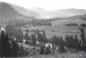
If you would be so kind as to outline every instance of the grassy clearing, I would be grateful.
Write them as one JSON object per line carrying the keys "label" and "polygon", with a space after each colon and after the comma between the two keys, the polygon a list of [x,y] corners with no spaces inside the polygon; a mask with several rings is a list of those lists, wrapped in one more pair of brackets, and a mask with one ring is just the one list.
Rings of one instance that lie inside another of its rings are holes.
{"label": "grassy clearing", "polygon": [[[51,55],[37,55],[30,57],[27,58],[31,58],[86,58],[86,53],[83,54],[82,52],[82,54],[80,53],[75,54],[77,53],[65,53],[63,54]],[[24,57],[26,58],[28,57]]]}
{"label": "grassy clearing", "polygon": [[[16,57],[17,58],[86,58],[86,53],[65,53],[63,54],[51,55],[36,55],[32,56],[20,57]],[[15,58],[15,57],[11,57],[11,58]]]}

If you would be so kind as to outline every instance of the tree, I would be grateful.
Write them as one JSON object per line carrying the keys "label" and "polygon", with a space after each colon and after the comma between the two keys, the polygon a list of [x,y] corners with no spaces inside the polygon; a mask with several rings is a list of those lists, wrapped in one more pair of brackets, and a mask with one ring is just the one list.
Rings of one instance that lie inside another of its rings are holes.
{"label": "tree", "polygon": [[84,30],[84,28],[80,28],[81,33],[80,37],[81,36],[82,41],[84,41],[85,37]]}
{"label": "tree", "polygon": [[26,31],[24,38],[27,40],[31,40],[31,39],[28,34],[28,31]]}
{"label": "tree", "polygon": [[66,45],[68,48],[72,48],[73,46],[73,36],[71,35],[72,36],[66,35],[66,39],[65,37],[66,41]]}
{"label": "tree", "polygon": [[2,31],[1,34],[1,56],[4,57],[9,57],[10,55],[9,51],[10,53],[10,47],[8,35],[4,33],[6,32]]}
{"label": "tree", "polygon": [[74,42],[73,47],[73,48],[78,49],[81,43],[80,42],[77,35],[75,35],[73,42]]}
{"label": "tree", "polygon": [[23,33],[21,29],[17,28],[13,25],[9,25],[11,24],[7,25],[5,29],[6,29],[6,33],[10,36],[8,37],[16,37],[18,41],[21,41],[22,40],[24,36],[23,37]]}
{"label": "tree", "polygon": [[82,24],[80,25],[80,29],[81,35],[80,33],[81,39],[81,49],[85,51],[86,51],[86,40],[84,31],[84,27],[86,27],[86,24]]}
{"label": "tree", "polygon": [[53,36],[51,40],[51,44],[52,42],[54,45],[58,45],[55,43],[58,42],[57,36]]}
{"label": "tree", "polygon": [[59,37],[55,36],[53,37],[52,38],[52,43],[58,46],[58,45],[61,46],[65,46],[65,41],[64,41],[62,36],[57,36]]}
{"label": "tree", "polygon": [[33,45],[36,45],[36,38],[34,34],[31,35]]}
{"label": "tree", "polygon": [[45,31],[41,32],[43,33],[41,34],[38,29],[37,33],[38,37],[38,41],[40,42],[44,42],[44,43],[48,42],[47,37],[46,39]]}
{"label": "tree", "polygon": [[18,52],[19,47],[16,41],[12,41],[13,48],[12,46],[11,51],[11,57],[17,57],[18,55],[19,50]]}

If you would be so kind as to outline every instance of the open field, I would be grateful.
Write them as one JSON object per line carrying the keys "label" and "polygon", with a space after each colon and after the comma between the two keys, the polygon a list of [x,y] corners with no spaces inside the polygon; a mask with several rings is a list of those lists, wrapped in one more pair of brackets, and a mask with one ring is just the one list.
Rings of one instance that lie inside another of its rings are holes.
{"label": "open field", "polygon": [[75,54],[77,53],[64,53],[66,54],[62,54],[52,55],[36,55],[32,56],[20,57],[16,57],[19,58],[86,58],[86,53],[81,53],[83,54],[79,53]]}

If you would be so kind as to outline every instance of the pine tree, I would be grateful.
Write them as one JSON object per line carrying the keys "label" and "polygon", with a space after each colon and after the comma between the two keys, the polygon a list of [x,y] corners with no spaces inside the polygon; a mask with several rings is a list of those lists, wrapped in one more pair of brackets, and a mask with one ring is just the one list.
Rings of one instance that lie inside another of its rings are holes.
{"label": "pine tree", "polygon": [[2,31],[1,34],[1,56],[4,57],[9,57],[10,55],[9,50],[10,52],[10,47],[8,35],[3,32],[5,31]]}
{"label": "pine tree", "polygon": [[31,40],[31,39],[28,34],[28,31],[26,31],[24,38],[27,40]]}
{"label": "pine tree", "polygon": [[36,43],[36,38],[34,34],[31,35],[33,45],[37,44]]}
{"label": "pine tree", "polygon": [[79,50],[79,48],[81,44],[81,42],[79,40],[77,34],[74,38],[74,43],[75,41],[74,48],[78,50]]}

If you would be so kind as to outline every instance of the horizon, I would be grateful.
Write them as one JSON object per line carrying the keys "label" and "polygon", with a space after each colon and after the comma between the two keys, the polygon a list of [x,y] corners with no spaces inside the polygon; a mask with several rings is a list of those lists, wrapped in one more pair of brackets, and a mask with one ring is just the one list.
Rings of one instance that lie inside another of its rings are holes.
{"label": "horizon", "polygon": [[[86,9],[84,6],[86,5],[85,2],[85,0],[82,1],[82,0],[77,1],[79,0],[64,0],[66,1],[59,0],[61,1],[57,0],[59,1],[55,0],[0,0],[0,2],[4,2],[16,5],[22,7],[27,8],[25,9],[38,8],[50,11],[54,10],[67,9]],[[56,6],[57,6],[57,7],[56,8]]]}

